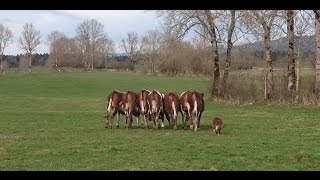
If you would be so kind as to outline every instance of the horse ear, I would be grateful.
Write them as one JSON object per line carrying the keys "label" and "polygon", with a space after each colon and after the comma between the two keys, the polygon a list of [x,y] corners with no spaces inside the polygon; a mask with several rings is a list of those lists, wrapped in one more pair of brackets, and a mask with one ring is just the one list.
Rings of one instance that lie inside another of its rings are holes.
{"label": "horse ear", "polygon": [[204,93],[201,93],[203,99],[204,96]]}

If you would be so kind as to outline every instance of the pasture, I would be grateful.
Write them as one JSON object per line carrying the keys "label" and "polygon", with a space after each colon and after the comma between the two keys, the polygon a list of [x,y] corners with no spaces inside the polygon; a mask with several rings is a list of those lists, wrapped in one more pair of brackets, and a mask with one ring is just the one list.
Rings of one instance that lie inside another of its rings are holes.
{"label": "pasture", "polygon": [[[223,170],[320,170],[320,153],[319,149],[320,129],[320,107],[302,106],[280,106],[260,104],[236,105],[219,104],[208,100],[208,78],[199,76],[189,77],[153,77],[138,73],[101,71],[95,72],[67,72],[57,73],[42,71],[38,71],[30,74],[21,72],[7,72],[0,80],[0,170],[103,170],[206,170],[210,171]],[[139,92],[142,87],[151,90],[155,88],[161,92],[174,91],[179,94],[187,90],[196,90],[205,93],[205,108],[201,120],[201,129],[197,132],[181,129],[181,113],[178,117],[178,130],[173,130],[168,127],[168,121],[165,119],[165,129],[153,130],[150,121],[148,130],[137,127],[135,120],[133,129],[124,129],[124,117],[121,117],[120,128],[104,129],[105,100],[108,93],[114,90]],[[211,119],[215,116],[222,118],[224,125],[221,136],[216,136],[211,130]]]}

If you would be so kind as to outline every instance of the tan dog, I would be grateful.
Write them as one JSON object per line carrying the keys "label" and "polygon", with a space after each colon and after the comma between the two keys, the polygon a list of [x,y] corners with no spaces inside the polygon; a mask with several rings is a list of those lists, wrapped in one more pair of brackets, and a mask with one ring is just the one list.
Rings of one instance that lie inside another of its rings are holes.
{"label": "tan dog", "polygon": [[222,134],[221,133],[221,130],[223,126],[223,123],[221,119],[217,117],[214,117],[212,120],[212,130],[218,135]]}

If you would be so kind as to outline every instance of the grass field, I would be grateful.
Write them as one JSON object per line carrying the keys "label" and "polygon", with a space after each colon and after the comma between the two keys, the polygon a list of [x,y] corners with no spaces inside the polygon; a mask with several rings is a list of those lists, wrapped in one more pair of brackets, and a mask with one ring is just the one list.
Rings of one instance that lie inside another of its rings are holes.
{"label": "grass field", "polygon": [[[72,72],[56,73],[41,71],[30,74],[21,72],[9,72],[4,76],[0,78],[0,170],[150,170],[282,170],[320,170],[320,153],[319,149],[320,129],[320,114],[319,107],[315,107],[252,105],[226,105],[209,102],[207,90],[209,78],[203,77],[152,77],[137,73],[133,74],[125,72]],[[201,121],[201,129],[197,132],[181,129],[181,113],[178,120],[178,130],[169,129],[167,120],[163,130],[143,129],[135,125],[133,129],[125,129],[123,117],[119,129],[105,129],[103,120],[106,95],[113,90],[131,90],[137,92],[142,88],[151,89],[155,88],[161,92],[173,90],[179,94],[187,90],[197,90],[205,93],[205,109]],[[221,117],[225,124],[221,136],[217,136],[211,132],[210,121],[215,116]]]}

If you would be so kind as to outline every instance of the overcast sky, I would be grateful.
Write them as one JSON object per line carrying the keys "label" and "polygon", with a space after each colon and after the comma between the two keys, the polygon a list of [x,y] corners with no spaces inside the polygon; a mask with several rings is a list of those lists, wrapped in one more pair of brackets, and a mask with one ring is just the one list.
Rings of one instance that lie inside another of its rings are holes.
{"label": "overcast sky", "polygon": [[86,19],[90,19],[93,18],[100,22],[104,25],[104,29],[111,39],[118,43],[124,38],[129,31],[135,31],[140,36],[149,30],[159,28],[159,21],[153,12],[148,12],[140,10],[0,10],[0,23],[9,28],[13,33],[14,36],[13,41],[15,42],[6,48],[4,54],[16,55],[17,54],[24,53],[17,44],[19,38],[23,29],[23,25],[26,23],[32,23],[37,30],[40,30],[41,38],[41,43],[37,49],[37,53],[43,53],[48,52],[49,47],[47,41],[48,34],[56,30],[64,33],[68,37],[74,37],[76,34],[76,27]]}

